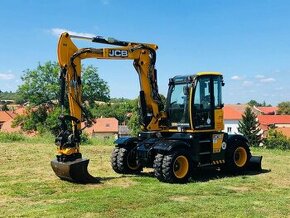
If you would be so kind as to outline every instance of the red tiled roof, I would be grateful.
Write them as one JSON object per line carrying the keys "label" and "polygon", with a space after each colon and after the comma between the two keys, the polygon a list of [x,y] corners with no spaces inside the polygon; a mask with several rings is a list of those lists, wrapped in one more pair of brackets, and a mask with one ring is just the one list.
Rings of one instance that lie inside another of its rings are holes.
{"label": "red tiled roof", "polygon": [[0,111],[0,122],[5,122],[14,118],[17,114],[13,113],[15,112],[9,111]]}
{"label": "red tiled roof", "polygon": [[242,119],[242,115],[243,113],[239,110],[238,110],[234,107],[231,105],[225,105],[223,109],[224,115],[224,120],[240,120]]}
{"label": "red tiled roof", "polygon": [[258,116],[259,123],[264,125],[277,124],[290,124],[290,115],[258,115],[257,118]]}
{"label": "red tiled roof", "polygon": [[262,114],[269,115],[273,115],[277,113],[278,107],[256,107],[256,109],[258,109]]}
{"label": "red tiled roof", "polygon": [[15,110],[14,111],[15,114],[19,115],[23,115],[27,113],[27,109],[26,111],[25,107],[20,107]]}
{"label": "red tiled roof", "polygon": [[279,127],[274,129],[277,130],[279,132],[280,132],[287,137],[290,138],[290,127]]}
{"label": "red tiled roof", "polygon": [[225,107],[230,107],[236,111],[241,112],[239,113],[243,114],[246,108],[249,107],[247,104],[226,104]]}
{"label": "red tiled roof", "polygon": [[86,128],[85,131],[90,134],[95,133],[118,133],[118,120],[115,118],[97,118],[93,126]]}
{"label": "red tiled roof", "polygon": [[1,131],[6,132],[10,132],[8,133],[15,132],[19,132],[21,131],[21,127],[19,126],[18,126],[14,128],[11,127],[13,120],[14,119],[10,119],[9,121],[4,122],[1,128]]}

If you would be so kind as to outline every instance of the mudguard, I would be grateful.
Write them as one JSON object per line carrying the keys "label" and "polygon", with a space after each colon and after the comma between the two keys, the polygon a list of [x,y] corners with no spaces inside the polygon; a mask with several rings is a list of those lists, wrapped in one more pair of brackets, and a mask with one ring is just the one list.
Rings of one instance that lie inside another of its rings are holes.
{"label": "mudguard", "polygon": [[137,142],[138,139],[135,137],[122,137],[118,138],[114,143],[116,144],[116,148],[117,147],[127,146],[135,142]]}
{"label": "mudguard", "polygon": [[189,146],[186,142],[179,140],[161,140],[154,145],[154,149],[160,151],[165,151],[167,152],[174,149],[175,148],[190,148],[190,144]]}

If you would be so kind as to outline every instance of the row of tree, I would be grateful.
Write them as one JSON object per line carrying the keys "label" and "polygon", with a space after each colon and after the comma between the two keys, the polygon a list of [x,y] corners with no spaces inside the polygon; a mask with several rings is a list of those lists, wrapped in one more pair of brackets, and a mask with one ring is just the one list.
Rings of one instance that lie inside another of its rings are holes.
{"label": "row of tree", "polygon": [[[23,84],[18,89],[16,94],[0,92],[0,95],[12,96],[19,102],[29,102],[30,108],[28,114],[19,116],[15,119],[14,126],[19,125],[26,131],[32,130],[36,130],[40,132],[45,131],[49,131],[56,134],[58,130],[58,121],[57,117],[61,114],[61,110],[56,101],[59,97],[59,81],[58,76],[60,69],[57,63],[48,61],[43,65],[39,64],[36,69],[24,71],[24,75],[22,78]],[[82,87],[83,101],[86,102],[88,113],[93,117],[116,117],[120,123],[126,123],[135,135],[139,130],[138,102],[137,99],[133,100],[125,99],[110,99],[109,88],[106,82],[99,77],[96,67],[90,65],[86,67],[82,67]],[[260,131],[256,117],[249,107],[247,108],[239,125],[239,131],[247,137],[252,145],[257,146],[261,143],[261,138]],[[278,105],[279,113],[284,114],[290,114],[290,102],[283,102]],[[265,102],[259,103],[252,99],[247,105],[254,106],[269,106]],[[162,96],[164,103],[166,97]],[[95,103],[99,101],[104,103]]]}

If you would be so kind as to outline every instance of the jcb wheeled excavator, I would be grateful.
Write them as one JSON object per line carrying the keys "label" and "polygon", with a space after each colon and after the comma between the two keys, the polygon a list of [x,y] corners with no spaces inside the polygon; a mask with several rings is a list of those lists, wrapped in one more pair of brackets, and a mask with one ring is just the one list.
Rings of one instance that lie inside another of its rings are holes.
{"label": "jcb wheeled excavator", "polygon": [[[121,41],[112,38],[75,36],[64,32],[60,37],[58,44],[58,59],[61,70],[60,76],[61,84],[61,93],[60,104],[64,107],[64,98],[67,93],[70,115],[60,115],[61,125],[61,131],[56,139],[57,153],[56,158],[50,162],[55,174],[62,179],[80,183],[92,182],[94,178],[88,173],[87,168],[89,160],[82,157],[80,150],[81,123],[87,115],[82,105],[81,60],[88,58],[116,60],[133,60],[133,64],[139,77],[140,87],[140,93],[139,97],[141,113],[141,123],[142,130],[137,137],[122,137],[116,140],[116,144],[111,157],[111,164],[114,171],[121,174],[139,174],[144,167],[154,168],[154,173],[158,180],[170,183],[184,183],[188,181],[194,168],[210,166],[224,168],[232,172],[238,172],[248,169],[261,170],[262,157],[251,155],[248,139],[241,135],[231,135],[223,132],[224,127],[222,95],[223,77],[219,72],[201,72],[193,75],[183,76],[176,76],[170,79],[166,106],[163,105],[158,91],[157,80],[157,72],[155,68],[157,45],[153,44]],[[78,48],[71,39],[84,39],[97,43],[112,45],[118,47],[98,48]]]}

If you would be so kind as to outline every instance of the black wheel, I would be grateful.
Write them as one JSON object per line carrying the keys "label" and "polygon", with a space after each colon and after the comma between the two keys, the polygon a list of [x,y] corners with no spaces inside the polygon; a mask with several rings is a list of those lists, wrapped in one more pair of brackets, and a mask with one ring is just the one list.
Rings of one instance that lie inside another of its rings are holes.
{"label": "black wheel", "polygon": [[123,173],[119,170],[118,166],[117,161],[118,154],[119,152],[119,148],[117,147],[116,146],[112,152],[111,157],[111,165],[113,170],[117,173]]}
{"label": "black wheel", "polygon": [[118,173],[125,174],[137,174],[141,172],[142,170],[142,166],[137,162],[136,158],[136,154],[135,149],[131,148],[126,148],[122,147],[124,148],[115,148],[113,152],[112,153],[111,160],[111,164],[114,171]]}
{"label": "black wheel", "polygon": [[246,142],[237,141],[239,142],[237,142],[229,147],[226,153],[226,169],[233,173],[237,173],[241,172],[245,170],[249,162],[251,155],[249,147]]}
{"label": "black wheel", "polygon": [[[163,155],[163,159],[161,155],[157,155],[155,159],[154,164],[155,176],[161,181],[171,183],[184,183],[188,182],[191,173],[192,165],[191,161],[186,151],[186,150],[181,149],[183,150],[178,150],[174,151],[171,153]],[[162,164],[159,163],[162,162]]]}
{"label": "black wheel", "polygon": [[155,177],[160,181],[164,181],[163,173],[162,171],[162,167],[164,156],[163,154],[157,154],[155,157],[153,165]]}

